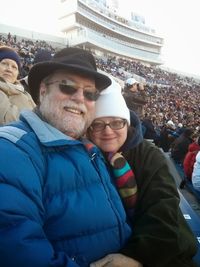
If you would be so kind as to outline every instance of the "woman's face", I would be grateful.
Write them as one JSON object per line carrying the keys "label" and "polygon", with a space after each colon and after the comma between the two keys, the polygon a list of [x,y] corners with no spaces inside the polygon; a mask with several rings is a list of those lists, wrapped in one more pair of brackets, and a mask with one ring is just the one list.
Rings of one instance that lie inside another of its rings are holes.
{"label": "woman's face", "polygon": [[0,77],[4,79],[6,82],[15,83],[17,79],[19,72],[17,63],[14,60],[10,59],[4,59],[0,61]]}
{"label": "woman's face", "polygon": [[127,121],[121,118],[117,117],[100,117],[102,118],[95,119],[89,129],[89,136],[92,142],[96,144],[99,147],[105,152],[117,152],[119,149],[125,142],[126,141],[128,128]]}

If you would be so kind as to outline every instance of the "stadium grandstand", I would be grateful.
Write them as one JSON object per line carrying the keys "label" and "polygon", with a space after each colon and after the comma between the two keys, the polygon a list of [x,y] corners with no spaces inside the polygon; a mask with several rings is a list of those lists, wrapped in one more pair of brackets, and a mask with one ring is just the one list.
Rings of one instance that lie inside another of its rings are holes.
{"label": "stadium grandstand", "polygon": [[100,57],[109,55],[112,56],[118,56],[138,60],[146,64],[156,65],[160,65],[163,63],[160,56],[163,43],[163,38],[155,34],[155,30],[145,25],[145,20],[138,20],[139,16],[135,16],[131,19],[127,19],[117,14],[114,8],[108,8],[106,1],[84,0],[62,0],[61,3],[62,6],[59,20],[61,29],[65,34],[69,46],[79,46],[88,49]]}

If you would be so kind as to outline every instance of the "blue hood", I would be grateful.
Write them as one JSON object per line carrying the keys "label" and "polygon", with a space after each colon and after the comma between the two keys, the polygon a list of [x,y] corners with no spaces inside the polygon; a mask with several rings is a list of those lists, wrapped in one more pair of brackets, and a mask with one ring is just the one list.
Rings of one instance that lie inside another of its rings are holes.
{"label": "blue hood", "polygon": [[134,111],[130,110],[130,115],[131,123],[130,128],[129,130],[127,139],[123,147],[122,146],[122,151],[124,152],[135,147],[140,143],[143,141],[142,127],[140,119],[138,117]]}

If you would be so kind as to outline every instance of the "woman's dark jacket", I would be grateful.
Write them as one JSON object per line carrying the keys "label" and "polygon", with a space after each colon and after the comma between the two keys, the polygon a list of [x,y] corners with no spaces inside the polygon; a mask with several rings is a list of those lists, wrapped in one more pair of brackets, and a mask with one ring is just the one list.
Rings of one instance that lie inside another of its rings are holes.
{"label": "woman's dark jacket", "polygon": [[123,153],[134,171],[138,188],[138,199],[135,208],[134,218],[132,222],[133,230],[133,234],[131,239],[125,248],[121,252],[126,255],[140,261],[144,267],[188,267],[197,266],[191,261],[197,250],[197,241],[188,226],[179,207],[179,194],[177,190],[173,175],[170,171],[167,158],[161,150],[153,144],[148,141],[141,139],[141,126],[139,121],[135,114],[131,112],[131,122],[135,129],[135,133],[129,136],[124,148]]}

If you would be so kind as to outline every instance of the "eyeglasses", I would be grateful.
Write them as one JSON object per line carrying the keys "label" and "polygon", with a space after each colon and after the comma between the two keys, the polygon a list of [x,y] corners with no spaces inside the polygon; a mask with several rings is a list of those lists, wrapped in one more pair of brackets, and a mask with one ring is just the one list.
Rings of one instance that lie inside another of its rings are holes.
{"label": "eyeglasses", "polygon": [[90,129],[95,132],[103,131],[106,127],[107,126],[108,126],[113,130],[119,130],[123,128],[124,128],[124,127],[127,123],[126,119],[117,119],[112,121],[111,121],[108,123],[103,122],[105,121],[100,120],[96,120],[91,124]]}
{"label": "eyeglasses", "polygon": [[[47,86],[51,85],[55,83],[59,83],[59,90],[64,94],[68,95],[72,95],[76,93],[78,89],[75,83],[69,80],[64,80],[62,81],[54,81],[47,83],[46,82],[46,87]],[[91,88],[84,88],[83,93],[85,99],[89,101],[96,101],[98,98],[100,94],[100,92],[95,89]],[[91,91],[94,90],[96,91]]]}

